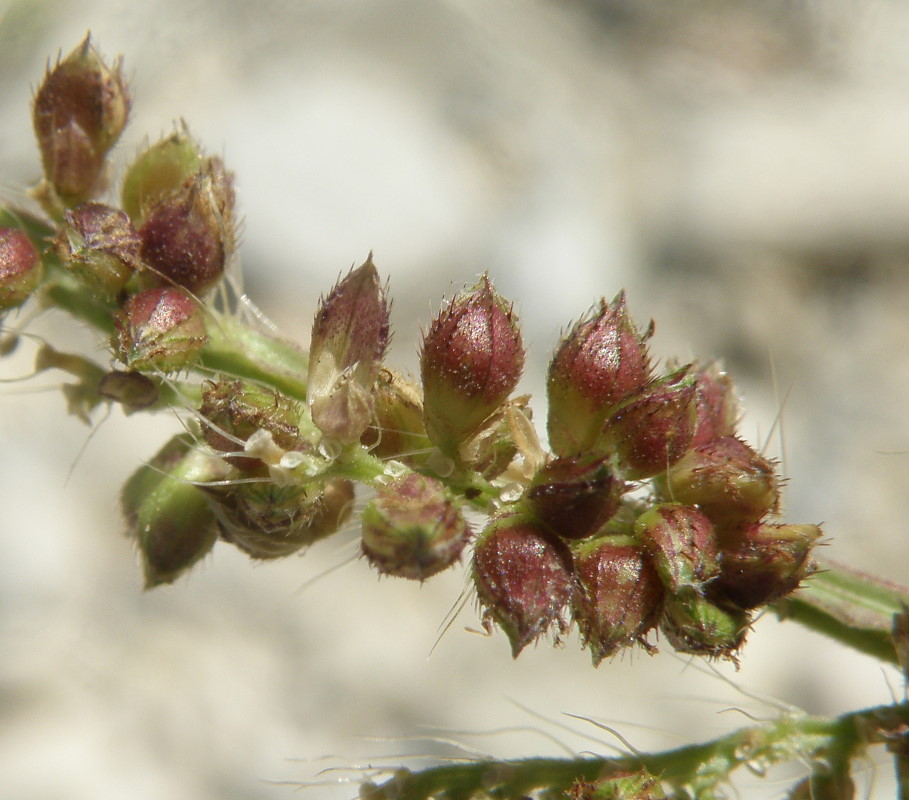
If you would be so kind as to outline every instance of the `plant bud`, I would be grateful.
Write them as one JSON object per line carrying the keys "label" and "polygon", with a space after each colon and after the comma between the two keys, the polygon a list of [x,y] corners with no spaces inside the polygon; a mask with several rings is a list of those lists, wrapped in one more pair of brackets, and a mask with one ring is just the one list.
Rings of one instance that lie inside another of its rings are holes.
{"label": "plant bud", "polygon": [[549,406],[548,427],[550,446],[556,455],[563,456],[589,451],[599,437],[604,422],[611,407],[646,384],[650,376],[650,365],[645,343],[650,333],[639,334],[627,312],[625,296],[623,291],[609,305],[602,299],[599,308],[577,322],[558,347],[549,366],[547,389]]}
{"label": "plant bud", "polygon": [[696,425],[696,392],[693,378],[685,367],[662,378],[655,380],[614,407],[606,423],[602,440],[608,449],[614,451],[619,474],[624,478],[635,480],[648,478],[664,471],[679,460],[690,448]]}
{"label": "plant bud", "polygon": [[142,259],[158,284],[181,286],[196,295],[204,294],[222,278],[229,255],[234,247],[233,213],[234,197],[229,175],[218,160],[209,158],[201,171],[193,175],[177,190],[150,208],[140,229]]}
{"label": "plant bud", "polygon": [[575,782],[566,793],[568,800],[665,800],[666,796],[658,779],[645,769],[634,771],[622,771],[599,778],[591,782],[582,779]]}
{"label": "plant bud", "polygon": [[118,138],[127,121],[130,103],[119,60],[110,67],[105,64],[86,35],[85,40],[46,75],[35,96],[33,107],[33,123],[47,182],[64,205],[73,205],[94,195],[100,184],[106,155]]}
{"label": "plant bud", "polygon": [[687,593],[679,596],[667,596],[664,615],[661,624],[661,629],[669,642],[677,652],[734,660],[736,654],[744,643],[750,624],[749,616],[744,611],[722,608],[698,594]]}
{"label": "plant bud", "polygon": [[240,483],[226,488],[216,487],[210,493],[216,500],[215,510],[220,526],[221,538],[233,544],[255,559],[273,559],[287,556],[336,532],[349,517],[353,507],[354,495],[353,483],[344,479],[334,479],[326,482],[324,487],[306,487],[292,484],[280,486],[270,481]]}
{"label": "plant bud", "polygon": [[223,454],[228,462],[244,471],[262,470],[266,466],[260,458],[241,454],[248,439],[260,430],[268,432],[277,447],[284,451],[303,449],[307,444],[301,436],[298,426],[303,412],[299,403],[274,390],[255,383],[236,380],[223,380],[203,384],[202,403],[199,413],[202,421],[202,433],[207,443],[215,450]]}
{"label": "plant bud", "polygon": [[142,151],[126,172],[121,191],[122,208],[137,226],[141,226],[148,211],[160,202],[179,191],[186,181],[203,170],[204,160],[201,148],[189,135],[188,131],[183,128]]}
{"label": "plant bud", "polygon": [[710,585],[710,597],[749,610],[771,603],[795,590],[803,579],[816,569],[810,558],[811,552],[822,534],[819,526],[808,524],[778,524],[765,523],[749,525],[735,534],[735,543],[723,548],[721,575]]}
{"label": "plant bud", "polygon": [[378,372],[373,398],[373,422],[363,433],[360,440],[377,458],[398,460],[412,467],[422,465],[426,452],[430,447],[423,421],[423,408],[420,390],[414,383],[393,370],[383,367]]}
{"label": "plant bud", "polygon": [[484,609],[484,622],[495,621],[509,637],[514,658],[554,624],[561,633],[566,629],[562,615],[575,592],[575,579],[572,572],[571,555],[563,544],[546,533],[540,526],[518,514],[506,514],[491,521],[476,542],[473,558],[472,575],[478,598]]}
{"label": "plant bud", "polygon": [[635,523],[635,532],[652,561],[668,593],[675,596],[687,591],[703,594],[704,586],[720,573],[720,563],[716,539],[713,526],[709,519],[696,508],[679,504],[664,503],[655,506],[639,516]]}
{"label": "plant bud", "polygon": [[43,264],[38,250],[25,232],[15,227],[0,227],[0,312],[22,305],[41,283],[43,272]]}
{"label": "plant bud", "polygon": [[545,465],[536,473],[525,495],[533,513],[546,528],[565,539],[580,539],[594,534],[617,512],[625,485],[614,477],[605,458],[575,456],[558,458]]}
{"label": "plant bud", "polygon": [[689,505],[698,505],[718,527],[757,521],[777,509],[779,497],[778,483],[772,462],[759,455],[748,444],[728,435],[694,448],[675,464],[657,483],[662,496]]}
{"label": "plant bud", "polygon": [[738,405],[732,380],[715,362],[698,369],[694,374],[697,400],[697,424],[692,446],[704,444],[718,438],[734,435],[738,416]]}
{"label": "plant bud", "polygon": [[144,290],[128,298],[115,317],[116,334],[113,345],[117,356],[130,370],[172,372],[186,368],[195,362],[207,339],[203,314],[197,302],[183,291],[175,287]]}
{"label": "plant bud", "polygon": [[644,637],[658,624],[662,612],[664,591],[660,578],[641,547],[632,537],[607,535],[579,543],[574,550],[574,561],[580,585],[573,604],[574,617],[586,646],[589,647],[595,665],[626,647],[638,643],[646,649],[653,650]]}
{"label": "plant bud", "polygon": [[204,492],[192,483],[220,478],[217,461],[195,449],[190,436],[182,435],[172,439],[149,463],[141,467],[127,482],[122,491],[121,504],[130,535],[136,538],[142,559],[146,588],[172,582],[210,551],[217,539],[218,530],[214,515]]}
{"label": "plant bud", "polygon": [[517,320],[512,308],[493,288],[485,274],[475,287],[455,296],[439,314],[424,337],[421,354],[421,373],[424,395],[424,413],[427,433],[435,445],[447,456],[456,457],[458,446],[479,431],[488,418],[502,406],[516,386],[523,368],[524,352]]}
{"label": "plant bud", "polygon": [[373,398],[374,386],[389,339],[389,309],[371,253],[364,264],[348,273],[321,302],[313,324],[308,375],[308,399],[314,423],[327,438],[346,443],[357,442],[373,420]]}
{"label": "plant bud", "polygon": [[368,561],[381,573],[422,581],[449,567],[457,561],[470,537],[471,531],[460,509],[439,481],[416,473],[409,473],[379,488],[377,496],[362,510],[362,550]]}
{"label": "plant bud", "polygon": [[63,265],[86,285],[105,297],[113,298],[120,292],[139,265],[139,237],[129,218],[124,212],[101,203],[90,202],[81,204],[65,213],[64,220],[54,244],[56,252]]}

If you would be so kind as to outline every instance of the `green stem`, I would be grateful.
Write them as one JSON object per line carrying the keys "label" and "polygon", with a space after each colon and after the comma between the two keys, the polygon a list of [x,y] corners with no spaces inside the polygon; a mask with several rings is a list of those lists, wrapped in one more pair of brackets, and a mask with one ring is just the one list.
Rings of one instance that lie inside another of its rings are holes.
{"label": "green stem", "polygon": [[821,768],[832,759],[854,759],[866,745],[886,741],[887,732],[896,722],[909,725],[909,704],[855,711],[834,719],[787,715],[768,723],[739,730],[709,742],[691,745],[658,753],[610,758],[584,758],[572,759],[534,758],[511,761],[483,761],[435,767],[417,772],[401,771],[371,794],[368,790],[363,796],[401,800],[424,800],[442,795],[448,800],[468,800],[479,797],[513,798],[540,791],[564,792],[579,780],[591,781],[626,771],[638,772],[643,769],[690,797],[709,796],[713,788],[729,779],[732,772],[744,765],[762,771],[775,764],[796,759],[817,762]]}
{"label": "green stem", "polygon": [[909,604],[909,589],[905,588],[843,565],[830,563],[805,581],[798,591],[775,605],[775,610],[781,619],[791,619],[859,651],[889,663],[899,664],[892,633],[895,615],[904,611]]}

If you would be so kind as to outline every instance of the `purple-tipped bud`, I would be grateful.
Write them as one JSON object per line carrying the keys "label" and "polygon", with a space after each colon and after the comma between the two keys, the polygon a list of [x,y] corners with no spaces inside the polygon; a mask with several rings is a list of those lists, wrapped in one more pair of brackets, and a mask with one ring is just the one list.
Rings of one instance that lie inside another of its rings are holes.
{"label": "purple-tipped bud", "polygon": [[750,525],[734,533],[734,541],[723,547],[721,575],[709,587],[711,597],[744,609],[753,609],[775,601],[797,589],[801,581],[816,569],[809,555],[822,535],[819,526],[808,524],[780,524],[764,523]]}
{"label": "purple-tipped bud", "polygon": [[154,281],[160,284],[180,286],[197,295],[204,294],[222,278],[228,258],[234,247],[234,232],[233,213],[234,197],[230,176],[218,159],[208,159],[200,171],[192,175],[182,186],[149,209],[140,228],[141,246],[140,254]]}
{"label": "purple-tipped bud", "polygon": [[594,781],[578,780],[566,792],[568,800],[665,800],[666,796],[658,779],[643,768],[637,771],[624,771],[611,774],[607,777],[598,778]]}
{"label": "purple-tipped bud", "polygon": [[29,237],[21,229],[10,227],[0,227],[0,312],[20,305],[25,302],[40,284],[43,274],[43,266],[39,252]]}
{"label": "purple-tipped bud", "polygon": [[639,516],[635,523],[634,530],[653,563],[668,593],[675,596],[687,591],[702,594],[706,584],[720,573],[719,553],[713,525],[707,517],[696,508],[672,503],[664,503],[655,506]]}
{"label": "purple-tipped bud", "polygon": [[664,471],[679,460],[690,448],[696,425],[696,391],[693,377],[685,367],[664,377],[655,380],[614,407],[606,423],[602,440],[605,446],[615,453],[616,465],[621,476],[628,479],[641,479],[651,477]]}
{"label": "purple-tipped bud", "polygon": [[124,486],[121,497],[121,506],[127,522],[129,536],[136,538],[142,559],[146,589],[172,582],[211,550],[218,536],[217,524],[204,492],[192,483],[220,478],[217,462],[195,449],[189,436],[178,436],[171,440],[148,464],[141,467]]}
{"label": "purple-tipped bud", "polygon": [[238,484],[234,486],[212,488],[210,495],[216,500],[214,508],[219,523],[221,538],[236,546],[252,558],[265,560],[287,556],[336,532],[350,516],[354,500],[354,488],[352,482],[342,479],[334,479],[321,486],[278,485],[266,480]]}
{"label": "purple-tipped bud", "polygon": [[370,564],[384,574],[423,581],[457,562],[472,533],[460,509],[440,481],[415,473],[409,473],[379,488],[378,495],[362,510],[362,550]]}
{"label": "purple-tipped bud", "polygon": [[548,425],[550,447],[559,457],[589,451],[599,438],[604,421],[611,407],[645,385],[650,378],[650,365],[645,343],[648,334],[640,335],[627,313],[625,296],[623,291],[609,304],[602,300],[599,307],[577,322],[558,347],[549,366],[547,389],[549,406]]}
{"label": "purple-tipped bud", "polygon": [[87,36],[81,44],[47,73],[35,96],[33,107],[33,123],[47,182],[64,205],[72,205],[93,196],[99,190],[106,155],[118,138],[127,121],[130,103],[119,60],[111,66],[105,64]]}
{"label": "purple-tipped bud", "polygon": [[524,352],[518,323],[512,308],[493,288],[488,276],[484,275],[475,287],[454,297],[435,319],[424,337],[421,354],[421,374],[423,385],[426,429],[430,439],[446,455],[455,456],[459,445],[478,432],[490,416],[502,406],[516,386],[523,368]]}
{"label": "purple-tipped bud", "polygon": [[692,446],[704,444],[718,438],[734,435],[738,417],[738,404],[732,380],[717,364],[712,363],[698,369],[694,374],[697,397],[697,424]]}
{"label": "purple-tipped bud", "polygon": [[187,130],[183,128],[142,151],[126,172],[121,191],[122,208],[137,225],[141,225],[148,211],[160,202],[179,191],[186,181],[204,169],[204,158],[201,148],[190,136]]}
{"label": "purple-tipped bud", "polygon": [[139,265],[140,239],[129,218],[124,212],[101,203],[90,202],[81,204],[66,213],[64,220],[54,244],[56,252],[63,265],[89,287],[105,297],[114,297],[120,292]]}
{"label": "purple-tipped bud", "polygon": [[203,384],[201,414],[202,432],[207,443],[216,451],[225,454],[228,462],[245,471],[262,470],[266,464],[255,454],[243,455],[246,443],[256,432],[263,431],[269,434],[274,445],[282,451],[305,450],[306,443],[301,436],[298,425],[303,412],[299,403],[278,392],[258,384],[236,380],[222,380]]}
{"label": "purple-tipped bud", "polygon": [[645,637],[659,622],[663,606],[664,589],[657,573],[641,546],[632,537],[607,535],[579,543],[574,550],[574,561],[580,587],[573,604],[574,616],[586,646],[589,648],[595,665],[624,648],[637,643],[651,651]]}
{"label": "purple-tipped bud", "polygon": [[535,523],[519,515],[509,514],[492,520],[477,540],[474,550],[472,573],[478,598],[484,609],[484,621],[495,621],[509,637],[514,658],[554,624],[561,633],[565,628],[563,614],[575,591],[575,580],[572,572],[571,557],[566,547]]}
{"label": "purple-tipped bud", "polygon": [[696,594],[690,593],[679,596],[667,596],[664,616],[661,623],[661,630],[677,652],[733,660],[743,644],[750,625],[750,619],[745,612],[718,606],[708,599]]}
{"label": "purple-tipped bud", "polygon": [[162,288],[143,291],[129,297],[115,317],[116,334],[113,345],[118,358],[131,370],[171,372],[186,368],[195,362],[207,339],[203,314],[197,302],[183,291],[175,288]]}
{"label": "purple-tipped bud", "polygon": [[430,443],[424,430],[422,397],[419,388],[415,383],[393,370],[383,367],[378,371],[373,398],[373,421],[360,438],[361,444],[369,448],[374,455],[382,459],[396,459],[412,467],[422,464]]}
{"label": "purple-tipped bud", "polygon": [[546,528],[565,539],[580,539],[594,534],[617,512],[625,485],[613,475],[606,460],[602,458],[577,456],[557,458],[544,466],[535,475],[525,495],[533,513]]}
{"label": "purple-tipped bud", "polygon": [[366,261],[359,267],[350,271],[321,302],[313,323],[308,374],[308,399],[314,423],[327,438],[346,443],[357,441],[373,421],[373,388],[389,341],[389,313],[388,304],[370,253]]}
{"label": "purple-tipped bud", "polygon": [[676,463],[658,482],[661,494],[665,497],[687,505],[698,505],[717,526],[737,525],[758,520],[777,509],[779,498],[778,482],[773,463],[761,456],[748,445],[735,437],[723,437],[694,448]]}

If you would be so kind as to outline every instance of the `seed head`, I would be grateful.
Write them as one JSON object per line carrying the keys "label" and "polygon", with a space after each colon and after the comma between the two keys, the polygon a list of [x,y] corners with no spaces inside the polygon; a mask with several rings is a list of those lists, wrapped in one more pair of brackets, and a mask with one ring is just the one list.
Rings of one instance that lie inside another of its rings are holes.
{"label": "seed head", "polygon": [[422,581],[449,567],[458,560],[471,535],[470,529],[459,507],[439,481],[416,473],[409,473],[380,488],[376,497],[362,511],[362,550],[368,561],[382,573]]}
{"label": "seed head", "polygon": [[371,254],[362,265],[348,273],[321,302],[313,324],[308,375],[308,398],[314,422],[326,437],[345,443],[357,442],[373,421],[373,398],[374,386],[389,339],[389,307]]}
{"label": "seed head", "polygon": [[638,643],[652,651],[645,636],[658,625],[662,611],[664,591],[659,576],[641,546],[632,537],[617,535],[606,535],[578,543],[574,549],[574,561],[580,588],[573,602],[574,619],[596,665],[625,647]]}
{"label": "seed head", "polygon": [[146,465],[140,468],[125,484],[121,497],[121,505],[127,524],[129,535],[136,539],[142,560],[147,589],[172,582],[210,551],[217,539],[218,530],[214,515],[203,491],[193,484],[199,481],[210,481],[220,477],[217,462],[195,448],[190,437],[183,435],[174,438]]}
{"label": "seed head", "polygon": [[179,191],[183,185],[195,175],[205,170],[205,161],[201,148],[190,136],[187,129],[183,127],[140,153],[125,174],[121,192],[122,207],[137,226],[141,225],[150,209]]}
{"label": "seed head", "polygon": [[146,289],[128,298],[115,317],[116,334],[113,345],[118,358],[131,370],[172,372],[186,368],[195,362],[207,339],[203,314],[197,302],[182,290],[177,288]]}
{"label": "seed head", "polygon": [[323,485],[303,486],[293,484],[279,485],[264,479],[262,481],[241,483],[225,487],[214,487],[208,492],[215,500],[215,510],[219,525],[221,538],[233,544],[254,559],[271,559],[287,556],[336,532],[349,517],[353,507],[354,491],[352,482],[342,479],[333,479]]}
{"label": "seed head", "polygon": [[656,505],[639,516],[635,523],[634,530],[653,563],[667,591],[674,596],[686,592],[703,593],[705,585],[719,574],[720,566],[718,548],[713,525],[707,517],[696,508],[675,503],[664,503]]}
{"label": "seed head", "polygon": [[222,278],[228,258],[234,247],[233,207],[234,199],[230,176],[219,159],[208,159],[200,171],[193,174],[174,192],[165,197],[149,209],[139,231],[141,242],[140,254],[148,270],[148,279],[160,285],[181,286],[196,295],[203,295]]}
{"label": "seed head", "polygon": [[47,182],[62,203],[69,206],[90,198],[99,190],[106,156],[124,128],[128,117],[130,102],[119,59],[108,67],[91,43],[89,35],[83,42],[47,73],[35,96],[33,106],[33,123]]}
{"label": "seed head", "polygon": [[549,366],[547,389],[549,406],[548,427],[550,447],[559,456],[589,452],[599,438],[603,424],[611,407],[645,385],[650,378],[650,364],[645,344],[650,332],[640,335],[627,313],[625,296],[623,291],[609,304],[602,300],[599,307],[577,322],[558,347]]}
{"label": "seed head", "polygon": [[473,578],[479,601],[484,608],[484,619],[498,624],[509,638],[514,658],[554,624],[561,633],[565,628],[563,613],[575,592],[575,579],[573,575],[570,554],[566,546],[550,535],[536,523],[520,515],[507,513],[490,522],[476,542],[473,559]]}
{"label": "seed head", "polygon": [[748,610],[763,606],[783,597],[798,588],[801,581],[816,569],[809,555],[821,536],[821,530],[817,525],[795,524],[756,523],[747,526],[729,535],[730,541],[723,547],[721,575],[709,586],[711,598]]}
{"label": "seed head", "polygon": [[262,472],[266,466],[261,459],[253,455],[239,455],[248,439],[261,430],[267,432],[276,446],[284,451],[305,449],[309,444],[301,437],[298,425],[303,412],[299,403],[276,391],[252,382],[236,380],[223,380],[204,384],[202,392],[202,403],[199,414],[202,420],[202,433],[207,443],[215,450],[225,455],[229,463],[245,472]]}
{"label": "seed head", "polygon": [[660,492],[663,496],[688,505],[696,505],[719,527],[737,526],[749,522],[755,522],[777,509],[779,500],[779,486],[773,464],[740,439],[730,436],[718,438],[694,448],[680,459],[657,482]]}
{"label": "seed head", "polygon": [[651,477],[664,471],[679,460],[690,448],[696,425],[696,393],[694,380],[686,367],[664,377],[654,380],[615,406],[607,419],[602,439],[605,447],[615,453],[616,469],[623,478],[640,479]]}
{"label": "seed head", "polygon": [[24,231],[13,227],[0,227],[0,312],[20,305],[25,302],[41,283],[43,272],[43,264],[38,250]]}
{"label": "seed head", "polygon": [[549,462],[536,473],[526,493],[526,497],[532,512],[547,529],[564,539],[580,539],[595,534],[617,512],[625,485],[615,478],[605,458],[573,456],[558,458]]}
{"label": "seed head", "polygon": [[120,210],[97,202],[87,202],[79,205],[65,213],[64,222],[54,242],[55,250],[63,265],[89,287],[104,297],[113,298],[117,296],[139,265],[140,239],[127,214]]}
{"label": "seed head", "polygon": [[454,297],[435,319],[424,337],[420,359],[426,429],[430,439],[446,455],[456,457],[458,446],[480,430],[489,417],[502,406],[516,386],[523,368],[524,352],[517,320],[512,308],[493,288],[488,276],[484,275],[473,288]]}

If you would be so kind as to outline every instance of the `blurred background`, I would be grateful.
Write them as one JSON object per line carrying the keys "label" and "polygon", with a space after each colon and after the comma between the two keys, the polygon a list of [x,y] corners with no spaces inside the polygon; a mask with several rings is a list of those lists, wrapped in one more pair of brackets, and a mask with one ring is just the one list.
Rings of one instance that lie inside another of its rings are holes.
{"label": "blurred background", "polygon": [[[636,320],[656,319],[655,355],[722,359],[743,395],[742,435],[784,461],[788,520],[825,523],[826,557],[909,582],[909,319],[909,5],[897,0],[756,0],[752,2],[632,0],[409,0],[201,1],[25,0],[0,3],[0,177],[5,201],[19,203],[40,172],[30,121],[30,100],[49,58],[73,48],[89,29],[105,56],[123,54],[134,97],[133,118],[114,156],[123,165],[180,119],[235,171],[244,223],[241,256],[248,293],[285,334],[306,344],[318,296],[371,250],[394,298],[392,363],[414,370],[420,331],[445,297],[486,269],[520,313],[529,353],[524,389],[541,397],[547,361],[562,329],[600,298],[625,288]],[[573,635],[560,650],[543,643],[512,662],[504,635],[481,636],[472,600],[439,640],[440,628],[465,586],[465,570],[455,569],[422,586],[377,577],[356,555],[355,529],[279,563],[253,564],[225,543],[177,585],[144,593],[132,544],[121,535],[118,486],[179,427],[174,417],[125,419],[118,410],[90,429],[69,416],[52,374],[0,387],[0,797],[4,800],[276,800],[293,797],[353,798],[370,767],[464,755],[445,739],[498,757],[609,751],[619,743],[603,730],[565,714],[586,716],[616,728],[638,749],[664,748],[708,738],[776,713],[778,702],[825,715],[886,702],[903,692],[896,674],[790,624],[762,618],[756,626],[739,669],[635,652],[593,670]],[[104,347],[58,315],[45,315],[29,328],[58,346],[104,354]],[[875,751],[858,774],[861,797],[893,797],[890,764]],[[737,781],[743,798],[783,797],[798,767]],[[37,344],[26,340],[0,367],[4,380],[29,373]]]}

